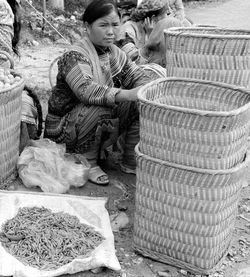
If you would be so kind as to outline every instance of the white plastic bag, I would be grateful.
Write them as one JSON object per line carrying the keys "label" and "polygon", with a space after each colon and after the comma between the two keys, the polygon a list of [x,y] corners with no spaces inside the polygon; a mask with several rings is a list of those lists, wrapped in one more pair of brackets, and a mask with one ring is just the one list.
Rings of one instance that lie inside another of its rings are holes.
{"label": "white plastic bag", "polygon": [[19,175],[25,186],[29,188],[39,186],[44,192],[57,193],[64,193],[69,190],[70,186],[80,187],[87,183],[90,166],[86,159],[81,154],[81,159],[77,158],[77,155],[71,156],[65,154],[66,150],[65,145],[58,144],[48,139],[43,139],[36,141],[32,141],[31,146],[26,147],[21,154],[18,160],[17,166]]}
{"label": "white plastic bag", "polygon": [[54,270],[47,271],[43,271],[33,267],[25,265],[6,251],[0,242],[0,276],[27,277],[50,277],[59,276],[65,274],[73,274],[79,272],[98,268],[105,267],[118,271],[121,269],[120,265],[115,253],[114,238],[111,228],[108,211],[106,210],[105,205],[107,201],[107,198],[99,197],[98,198],[82,196],[78,196],[63,194],[52,194],[28,192],[8,191],[0,191],[0,211],[5,211],[0,214],[0,227],[9,219],[13,218],[17,213],[19,208],[36,206],[39,207],[44,207],[52,210],[52,212],[66,212],[74,216],[77,216],[81,223],[90,225],[104,237],[104,241],[86,258],[76,258],[71,262]]}

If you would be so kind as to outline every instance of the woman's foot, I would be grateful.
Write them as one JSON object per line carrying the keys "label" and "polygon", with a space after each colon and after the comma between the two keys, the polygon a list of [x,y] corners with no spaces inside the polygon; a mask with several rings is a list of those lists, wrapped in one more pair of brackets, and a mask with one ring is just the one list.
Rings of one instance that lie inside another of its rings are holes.
{"label": "woman's foot", "polygon": [[90,168],[89,175],[89,181],[98,185],[102,185],[104,186],[109,184],[109,178],[107,174],[98,166],[94,166]]}
{"label": "woman's foot", "polygon": [[135,168],[133,169],[129,167],[124,165],[125,164],[120,164],[120,168],[122,172],[129,174],[136,174],[136,169]]}

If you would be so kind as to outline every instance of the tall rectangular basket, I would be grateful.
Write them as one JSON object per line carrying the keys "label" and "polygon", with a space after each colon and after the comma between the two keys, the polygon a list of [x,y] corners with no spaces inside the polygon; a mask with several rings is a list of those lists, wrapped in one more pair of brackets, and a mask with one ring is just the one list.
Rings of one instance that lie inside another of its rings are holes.
{"label": "tall rectangular basket", "polygon": [[215,81],[236,85],[241,87],[250,88],[250,30],[244,30],[230,29],[215,27],[189,27],[187,28],[181,27],[179,28],[171,28],[164,31],[166,45],[167,75],[169,77],[181,77]]}
{"label": "tall rectangular basket", "polygon": [[185,78],[176,78],[175,77],[158,79],[142,87],[138,93],[140,117],[140,149],[142,153],[162,160],[194,167],[219,170],[232,168],[242,161],[247,151],[248,145],[247,141],[249,133],[250,115],[250,92],[246,89],[227,84],[216,82]]}
{"label": "tall rectangular basket", "polygon": [[136,147],[137,161],[137,172],[134,227],[134,233],[133,237],[135,250],[143,255],[162,262],[174,265],[195,273],[202,274],[209,274],[214,271],[227,253],[231,240],[235,222],[240,191],[246,179],[246,160],[235,167],[227,170],[209,170],[190,167],[162,161],[141,153],[138,146]]}

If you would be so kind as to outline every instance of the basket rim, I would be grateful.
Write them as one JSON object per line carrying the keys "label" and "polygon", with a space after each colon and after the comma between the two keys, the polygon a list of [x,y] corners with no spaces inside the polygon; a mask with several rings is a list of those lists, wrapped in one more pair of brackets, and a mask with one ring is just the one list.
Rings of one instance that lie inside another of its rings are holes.
{"label": "basket rim", "polygon": [[[166,36],[168,34],[186,36],[184,37],[201,38],[211,38],[226,39],[224,38],[231,39],[250,39],[250,30],[244,29],[235,29],[219,27],[172,27],[168,29],[164,29],[164,36]],[[191,33],[187,33],[187,31],[191,31],[200,30],[202,29],[207,30],[221,30],[239,32],[243,32],[247,34],[245,35],[229,35],[211,34]]]}
{"label": "basket rim", "polygon": [[12,69],[13,71],[14,67],[14,62],[13,58],[8,52],[0,50],[0,54],[3,55],[5,55],[9,61],[10,63],[10,69]]}
{"label": "basket rim", "polygon": [[221,169],[221,170],[201,168],[189,166],[186,166],[182,164],[179,164],[159,159],[140,152],[139,147],[140,149],[140,143],[138,143],[135,147],[135,152],[138,157],[143,157],[153,162],[157,163],[161,165],[173,167],[180,169],[197,173],[204,173],[212,175],[225,174],[230,174],[240,170],[247,166],[250,160],[250,156],[246,152],[246,157],[244,161],[231,168],[227,169]]}
{"label": "basket rim", "polygon": [[19,87],[19,86],[24,84],[25,82],[24,78],[21,76],[21,74],[14,72],[16,71],[11,70],[11,73],[15,73],[15,75],[19,76],[21,78],[20,81],[16,82],[9,87],[1,90],[0,88],[0,95],[5,92],[9,91],[17,87]]}
{"label": "basket rim", "polygon": [[218,111],[202,110],[182,107],[170,105],[159,103],[156,104],[154,101],[149,100],[144,97],[145,90],[149,88],[153,85],[168,81],[176,81],[187,82],[200,83],[206,85],[212,85],[216,87],[221,87],[227,89],[236,90],[250,95],[250,90],[246,89],[246,88],[220,82],[211,81],[207,80],[203,80],[190,78],[174,77],[162,77],[164,78],[159,78],[146,84],[139,88],[137,95],[140,102],[141,102],[165,109],[172,110],[180,112],[187,112],[191,114],[210,116],[223,116],[225,117],[230,116],[237,115],[249,109],[250,107],[250,101],[246,104],[243,106],[236,109],[234,109],[230,111]]}

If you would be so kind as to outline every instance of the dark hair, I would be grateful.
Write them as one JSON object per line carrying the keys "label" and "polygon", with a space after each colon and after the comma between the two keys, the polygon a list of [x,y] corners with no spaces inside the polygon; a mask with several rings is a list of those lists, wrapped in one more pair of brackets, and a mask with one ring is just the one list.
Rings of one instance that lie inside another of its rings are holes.
{"label": "dark hair", "polygon": [[13,23],[14,35],[12,41],[12,48],[14,53],[18,55],[19,55],[18,48],[18,44],[20,39],[21,25],[20,7],[17,1],[15,0],[7,0],[8,3],[11,8],[14,15],[14,25]]}
{"label": "dark hair", "polygon": [[131,16],[131,20],[135,21],[139,21],[143,20],[148,17],[151,18],[153,16],[158,16],[163,14],[166,13],[168,14],[169,9],[169,5],[167,4],[161,8],[153,11],[149,10],[148,11],[136,9],[132,14]]}
{"label": "dark hair", "polygon": [[168,9],[168,5],[166,5],[160,9],[154,11],[150,11],[146,13],[146,17],[152,18],[150,17],[154,16],[159,16],[167,12],[168,11],[167,7]]}
{"label": "dark hair", "polygon": [[118,15],[120,18],[120,14],[118,9],[114,1],[112,0],[93,0],[87,7],[82,17],[83,22],[88,22],[86,23],[91,24],[95,21],[100,18],[108,15],[113,11],[115,11]]}

